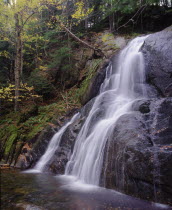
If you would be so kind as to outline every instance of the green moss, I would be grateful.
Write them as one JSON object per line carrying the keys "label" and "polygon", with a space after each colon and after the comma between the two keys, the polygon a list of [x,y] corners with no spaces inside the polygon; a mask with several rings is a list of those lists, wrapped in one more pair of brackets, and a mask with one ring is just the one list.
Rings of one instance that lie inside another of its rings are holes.
{"label": "green moss", "polygon": [[3,141],[6,134],[6,130],[3,128],[1,129],[0,130],[0,137],[1,141]]}
{"label": "green moss", "polygon": [[5,151],[5,155],[7,155],[9,153],[12,146],[17,137],[17,133],[13,133],[9,138],[6,143]]}
{"label": "green moss", "polygon": [[97,70],[100,66],[102,63],[102,59],[96,59],[92,60],[89,66],[87,71],[86,72],[85,76],[86,76],[85,80],[83,81],[80,87],[76,93],[75,92],[76,96],[74,97],[76,97],[80,100],[81,100],[83,96],[86,92],[87,91],[90,84],[91,80],[95,75],[97,71]]}
{"label": "green moss", "polygon": [[61,115],[65,113],[66,111],[66,106],[63,100],[61,100],[57,103],[55,103],[48,105],[39,107],[37,116],[31,117],[21,125],[22,132],[23,138],[26,141],[31,139],[35,137],[46,125],[54,119],[52,118],[57,118],[58,115]]}
{"label": "green moss", "polygon": [[[172,13],[172,9],[170,9],[164,12],[167,14],[171,14]],[[170,25],[169,29],[171,27]],[[172,28],[170,29],[171,31],[172,29]]]}
{"label": "green moss", "polygon": [[6,132],[8,132],[9,135],[7,141],[5,143],[5,150],[4,154],[7,155],[8,155],[8,152],[9,154],[11,148],[18,136],[18,129],[13,125],[9,125],[11,126],[7,127]]}
{"label": "green moss", "polygon": [[10,137],[13,133],[17,133],[17,127],[13,125],[7,125],[9,126],[6,125],[2,127],[1,126],[0,132],[0,136],[1,142],[3,142],[7,140],[9,137],[10,139]]}
{"label": "green moss", "polygon": [[102,40],[104,43],[112,39],[114,39],[114,35],[111,33],[107,33],[102,36]]}
{"label": "green moss", "polygon": [[31,139],[37,135],[43,128],[43,125],[41,124],[37,126],[34,126],[32,130],[27,134],[26,138],[27,140]]}

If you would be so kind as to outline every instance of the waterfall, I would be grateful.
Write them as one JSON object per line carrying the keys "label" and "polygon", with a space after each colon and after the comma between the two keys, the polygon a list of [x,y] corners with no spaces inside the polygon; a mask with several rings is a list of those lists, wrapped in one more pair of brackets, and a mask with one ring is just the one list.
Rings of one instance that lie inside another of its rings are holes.
{"label": "waterfall", "polygon": [[[73,152],[66,166],[65,175],[70,175],[87,184],[99,185],[103,162],[105,146],[109,136],[111,135],[117,121],[121,116],[131,111],[132,104],[137,100],[147,97],[145,85],[144,58],[142,54],[139,50],[148,36],[136,38],[129,43],[127,47],[122,50],[119,56],[117,67],[111,61],[106,69],[106,76],[100,88],[99,94],[95,99],[94,103],[76,139]],[[34,171],[41,172],[43,171],[48,163],[51,159],[58,148],[63,134],[69,125],[79,118],[80,114],[78,113],[53,136],[44,155],[40,159],[34,168]]]}
{"label": "waterfall", "polygon": [[29,170],[28,172],[34,171],[37,172],[42,172],[48,163],[51,159],[58,148],[61,140],[61,138],[63,134],[70,124],[71,124],[78,118],[80,114],[78,113],[74,115],[71,120],[58,131],[52,138],[48,146],[46,151],[42,157],[40,159],[35,166],[33,170]]}
{"label": "waterfall", "polygon": [[[132,111],[131,108],[132,104],[137,100],[146,97],[145,79],[144,64],[143,54],[139,51],[145,40],[148,36],[136,38],[130,42],[126,48],[122,50],[120,54],[118,59],[118,63],[117,67],[110,62],[106,70],[106,78],[101,86],[99,95],[97,96],[88,116],[77,137],[73,152],[70,159],[67,164],[65,171],[65,175],[71,175],[82,181],[84,183],[96,185],[99,185],[103,162],[105,146],[109,136],[112,132],[116,122],[123,115],[127,113]],[[98,118],[97,123],[93,123],[93,121],[97,116]],[[103,116],[99,117],[101,109],[103,113]]]}

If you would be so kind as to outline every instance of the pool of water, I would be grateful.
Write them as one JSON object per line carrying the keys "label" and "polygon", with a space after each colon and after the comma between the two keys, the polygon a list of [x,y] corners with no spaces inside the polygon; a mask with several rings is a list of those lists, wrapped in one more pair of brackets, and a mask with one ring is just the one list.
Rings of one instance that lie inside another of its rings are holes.
{"label": "pool of water", "polygon": [[39,173],[35,174],[21,173],[15,170],[1,170],[1,210],[7,209],[22,210],[22,209],[33,210],[97,210],[118,210],[147,209],[153,209],[151,210],[160,209],[172,209],[168,206],[149,202],[138,199],[115,191],[83,184],[75,181],[72,177],[60,176],[53,176],[49,174],[43,174]]}

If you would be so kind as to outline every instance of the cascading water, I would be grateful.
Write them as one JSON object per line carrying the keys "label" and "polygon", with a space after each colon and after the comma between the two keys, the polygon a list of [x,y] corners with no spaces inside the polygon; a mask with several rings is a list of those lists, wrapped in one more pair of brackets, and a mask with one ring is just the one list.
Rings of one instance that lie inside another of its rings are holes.
{"label": "cascading water", "polygon": [[61,138],[63,134],[69,125],[71,124],[77,119],[80,114],[78,113],[76,114],[75,114],[69,122],[65,125],[55,134],[51,140],[45,153],[44,154],[37,163],[32,171],[42,172],[46,166],[53,156],[55,152],[58,148],[61,140]]}
{"label": "cascading water", "polygon": [[[142,53],[139,51],[147,36],[143,37],[139,37],[130,42],[128,46],[123,50],[122,50],[118,60],[118,66],[113,66],[111,62],[106,70],[106,78],[101,86],[99,95],[96,98],[87,118],[78,135],[76,141],[71,157],[66,166],[65,175],[72,175],[83,182],[88,184],[99,185],[104,155],[105,146],[109,135],[111,134],[116,122],[121,116],[131,111],[131,105],[137,100],[146,97],[146,89],[144,85],[145,80],[144,65],[144,61]],[[34,168],[34,171],[42,172],[53,156],[59,145],[63,134],[66,130],[68,126],[74,122],[79,116],[79,112],[64,126],[55,134],[51,140],[45,153],[38,162]],[[98,121],[94,122],[95,118]]]}
{"label": "cascading water", "polygon": [[[145,40],[147,36],[143,37],[139,37],[130,42],[129,44],[121,53],[118,60],[118,65],[116,69],[114,67],[111,62],[108,66],[106,72],[106,78],[101,86],[99,95],[97,96],[90,112],[84,124],[77,137],[72,156],[66,166],[65,175],[71,175],[82,181],[84,183],[96,185],[99,185],[102,168],[104,153],[105,146],[109,135],[111,134],[117,120],[123,115],[131,111],[131,107],[134,101],[146,97],[146,89],[144,86],[145,79],[144,66],[144,61],[142,53],[139,51]],[[103,116],[100,117],[96,123],[92,123],[95,118],[101,113],[100,110],[103,110]]]}

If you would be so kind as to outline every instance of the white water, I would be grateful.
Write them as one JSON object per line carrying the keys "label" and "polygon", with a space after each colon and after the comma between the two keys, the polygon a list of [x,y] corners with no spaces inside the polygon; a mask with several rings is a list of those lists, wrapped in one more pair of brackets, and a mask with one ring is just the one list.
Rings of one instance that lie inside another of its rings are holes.
{"label": "white water", "polygon": [[37,163],[33,169],[33,170],[26,171],[29,172],[42,172],[46,166],[53,156],[55,152],[58,148],[61,141],[61,138],[63,134],[69,125],[73,123],[79,116],[80,114],[78,113],[76,114],[75,114],[69,122],[65,125],[54,135],[49,144],[45,153],[44,154]]}
{"label": "white water", "polygon": [[[123,50],[122,50],[118,60],[118,64],[116,69],[114,69],[112,64],[110,63],[106,71],[106,77],[100,89],[100,94],[96,98],[91,110],[82,128],[79,133],[75,144],[73,153],[69,161],[66,166],[65,175],[70,175],[74,176],[78,180],[80,180],[84,183],[88,184],[99,185],[100,178],[102,169],[105,145],[109,136],[112,132],[116,122],[123,115],[131,111],[131,107],[134,101],[146,97],[146,91],[144,87],[145,78],[144,65],[144,61],[142,53],[139,50],[143,44],[146,37],[138,37],[129,43],[129,45]],[[98,117],[99,119],[95,123],[94,120]]]}
{"label": "white water", "polygon": [[[143,37],[139,37],[130,42],[126,48],[122,50],[119,57],[117,67],[110,63],[106,70],[106,77],[101,86],[99,95],[97,96],[88,116],[78,135],[71,157],[66,166],[65,177],[69,175],[75,180],[79,180],[79,183],[84,183],[94,185],[99,185],[103,162],[104,152],[105,146],[109,136],[110,136],[117,121],[121,116],[131,111],[132,104],[137,100],[146,97],[146,90],[144,87],[145,80],[144,63],[143,55],[139,51],[147,36]],[[77,113],[72,119],[55,134],[51,140],[45,153],[37,163],[33,170],[29,170],[29,172],[42,172],[58,148],[63,134],[69,125],[73,123],[79,116]]]}

